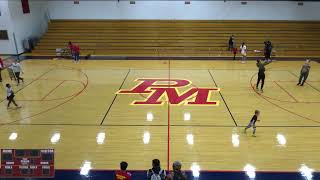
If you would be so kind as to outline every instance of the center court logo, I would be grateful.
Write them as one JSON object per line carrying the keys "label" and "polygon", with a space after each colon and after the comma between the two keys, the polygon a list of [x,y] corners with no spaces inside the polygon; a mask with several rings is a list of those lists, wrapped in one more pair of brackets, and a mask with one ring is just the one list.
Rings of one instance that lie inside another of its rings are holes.
{"label": "center court logo", "polygon": [[202,88],[191,86],[192,82],[188,80],[184,79],[169,79],[157,78],[153,79],[145,78],[140,78],[135,80],[138,84],[130,90],[121,90],[116,93],[119,94],[146,94],[145,99],[141,101],[136,100],[131,103],[131,105],[162,105],[167,102],[173,105],[182,105],[180,104],[189,105],[198,105],[215,106],[219,104],[219,101],[211,101],[212,92],[216,92],[220,91],[220,88],[210,88],[200,87]]}

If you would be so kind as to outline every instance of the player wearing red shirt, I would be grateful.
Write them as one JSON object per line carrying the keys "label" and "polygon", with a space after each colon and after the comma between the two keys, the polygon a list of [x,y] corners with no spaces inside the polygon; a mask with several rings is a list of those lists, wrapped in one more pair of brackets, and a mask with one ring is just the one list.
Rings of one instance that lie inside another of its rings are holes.
{"label": "player wearing red shirt", "polygon": [[68,45],[69,51],[71,55],[72,59],[75,59],[74,47],[72,46],[74,46],[72,42],[69,42]]}
{"label": "player wearing red shirt", "polygon": [[74,54],[74,59],[77,63],[80,59],[80,47],[77,45],[73,45],[72,47]]}
{"label": "player wearing red shirt", "polygon": [[77,45],[73,45],[73,47],[72,47],[74,52],[76,53],[80,53],[80,47]]}
{"label": "player wearing red shirt", "polygon": [[120,165],[121,170],[117,171],[116,170],[115,176],[115,180],[131,180],[131,173],[127,172],[126,170],[128,166],[128,163],[126,162],[121,162]]}
{"label": "player wearing red shirt", "polygon": [[72,50],[72,46],[73,46],[72,42],[69,42],[68,45],[68,47],[71,53]]}
{"label": "player wearing red shirt", "polygon": [[68,45],[68,47],[72,57],[72,59],[74,54],[73,50],[73,46],[72,42],[69,42]]}
{"label": "player wearing red shirt", "polygon": [[235,60],[238,49],[235,47],[233,49],[232,47],[232,52],[234,56],[233,59],[234,60]]}

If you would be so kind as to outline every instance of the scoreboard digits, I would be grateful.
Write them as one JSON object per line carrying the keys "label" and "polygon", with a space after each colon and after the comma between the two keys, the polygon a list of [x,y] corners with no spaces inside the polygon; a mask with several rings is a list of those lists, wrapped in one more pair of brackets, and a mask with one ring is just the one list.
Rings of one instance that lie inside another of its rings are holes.
{"label": "scoreboard digits", "polygon": [[1,170],[0,177],[5,178],[30,178],[34,177],[53,178],[55,173],[54,166],[54,149],[27,149],[29,150],[23,149],[1,149]]}

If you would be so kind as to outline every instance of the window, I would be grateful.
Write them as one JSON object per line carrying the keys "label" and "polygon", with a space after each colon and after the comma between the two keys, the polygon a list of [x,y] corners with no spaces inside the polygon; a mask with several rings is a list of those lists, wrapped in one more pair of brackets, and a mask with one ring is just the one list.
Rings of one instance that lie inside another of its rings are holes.
{"label": "window", "polygon": [[8,34],[7,30],[0,30],[0,40],[8,40],[9,38],[8,39]]}

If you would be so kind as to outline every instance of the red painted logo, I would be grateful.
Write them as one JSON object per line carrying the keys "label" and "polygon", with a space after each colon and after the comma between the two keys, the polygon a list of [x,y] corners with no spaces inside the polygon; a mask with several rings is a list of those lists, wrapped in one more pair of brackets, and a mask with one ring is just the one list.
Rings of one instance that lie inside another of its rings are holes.
{"label": "red painted logo", "polygon": [[173,105],[182,105],[180,104],[189,105],[204,105],[215,106],[219,104],[219,101],[211,101],[212,92],[217,92],[221,90],[218,88],[210,88],[188,87],[193,84],[191,81],[183,79],[160,79],[162,78],[152,79],[143,78],[134,80],[140,82],[136,86],[129,90],[121,90],[116,93],[119,94],[148,94],[144,101],[133,101],[131,105],[162,105],[167,102]]}

